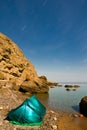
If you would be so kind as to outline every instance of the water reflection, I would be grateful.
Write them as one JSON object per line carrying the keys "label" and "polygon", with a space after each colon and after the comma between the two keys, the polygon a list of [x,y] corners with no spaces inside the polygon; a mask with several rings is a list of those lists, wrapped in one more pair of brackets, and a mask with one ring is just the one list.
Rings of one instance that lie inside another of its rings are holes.
{"label": "water reflection", "polygon": [[76,91],[78,89],[74,88],[73,89],[69,88],[66,88],[66,91],[69,91],[67,92],[72,91]]}
{"label": "water reflection", "polygon": [[66,91],[71,91],[71,89],[70,88],[66,88]]}
{"label": "water reflection", "polygon": [[80,84],[80,87],[76,88],[72,87],[74,88],[65,88],[65,86],[64,88],[65,84],[62,85],[63,87],[60,87],[50,88],[49,93],[41,94],[35,94],[40,101],[48,108],[58,111],[60,110],[66,112],[72,112],[79,111],[78,107],[79,103],[83,96],[84,97],[86,94],[87,96],[87,84]]}

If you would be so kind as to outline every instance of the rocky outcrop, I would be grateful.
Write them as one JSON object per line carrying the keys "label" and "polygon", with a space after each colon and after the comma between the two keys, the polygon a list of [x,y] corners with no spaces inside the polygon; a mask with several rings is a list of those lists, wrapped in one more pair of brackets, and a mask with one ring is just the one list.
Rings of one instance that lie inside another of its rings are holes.
{"label": "rocky outcrop", "polygon": [[73,88],[73,85],[66,85],[63,87],[68,88]]}
{"label": "rocky outcrop", "polygon": [[82,98],[79,105],[81,114],[82,114],[87,117],[87,96],[86,96]]}
{"label": "rocky outcrop", "polygon": [[68,84],[64,86],[66,89],[66,91],[72,91],[70,90],[76,91],[78,87],[79,89],[80,86],[76,84],[77,85]]}
{"label": "rocky outcrop", "polygon": [[77,85],[73,85],[69,84],[70,85],[65,85],[65,88],[79,88],[81,86]]}
{"label": "rocky outcrop", "polygon": [[46,77],[44,76],[39,77],[35,69],[33,64],[27,59],[26,58],[23,53],[17,45],[11,40],[6,36],[4,34],[0,33],[0,88],[4,86],[5,87],[9,87],[10,89],[19,90],[23,92],[29,92],[33,93],[35,92],[39,92],[43,93],[44,92],[48,92],[49,90],[49,85],[52,83],[48,82],[48,81]]}

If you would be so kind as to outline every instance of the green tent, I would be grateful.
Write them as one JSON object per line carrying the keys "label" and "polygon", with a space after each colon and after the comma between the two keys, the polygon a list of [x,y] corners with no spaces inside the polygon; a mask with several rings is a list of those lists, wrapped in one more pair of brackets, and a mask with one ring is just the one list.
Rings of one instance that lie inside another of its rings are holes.
{"label": "green tent", "polygon": [[28,125],[33,126],[37,125],[41,125],[46,112],[46,110],[45,106],[42,105],[38,99],[34,96],[33,96],[29,98],[24,101],[21,105],[16,108],[12,110],[7,114],[7,118],[11,123],[21,125],[27,126]]}

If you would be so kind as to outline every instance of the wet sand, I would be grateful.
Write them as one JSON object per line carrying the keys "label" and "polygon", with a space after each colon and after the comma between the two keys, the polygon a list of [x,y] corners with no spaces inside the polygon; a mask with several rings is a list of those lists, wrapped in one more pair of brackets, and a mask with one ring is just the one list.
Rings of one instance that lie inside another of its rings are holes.
{"label": "wet sand", "polygon": [[73,115],[63,114],[63,116],[58,119],[58,126],[59,130],[87,130],[87,118],[83,117],[74,117]]}

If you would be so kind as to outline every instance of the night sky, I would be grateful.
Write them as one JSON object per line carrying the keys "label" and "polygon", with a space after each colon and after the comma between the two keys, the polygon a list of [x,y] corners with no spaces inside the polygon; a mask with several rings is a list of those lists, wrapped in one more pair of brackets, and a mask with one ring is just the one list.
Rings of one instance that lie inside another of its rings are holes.
{"label": "night sky", "polygon": [[14,41],[22,50],[24,54],[34,65],[38,73],[38,75],[45,75],[47,76],[49,80],[56,81],[75,81],[82,82],[87,81],[87,0],[0,0],[0,32],[4,33],[6,35]]}

